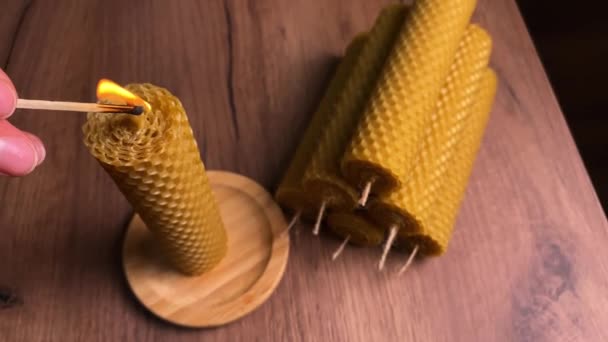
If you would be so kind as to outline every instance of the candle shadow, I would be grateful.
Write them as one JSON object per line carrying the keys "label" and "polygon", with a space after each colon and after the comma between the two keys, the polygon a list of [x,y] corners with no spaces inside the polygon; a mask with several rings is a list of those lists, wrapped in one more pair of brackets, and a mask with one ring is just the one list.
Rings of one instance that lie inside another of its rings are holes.
{"label": "candle shadow", "polygon": [[313,224],[301,223],[295,226],[290,236],[291,245],[290,254],[290,259],[296,259],[298,269],[302,272],[311,272],[312,274],[325,271],[336,263],[344,262],[366,268],[371,270],[375,266],[376,258],[380,257],[381,249],[372,247],[365,247],[349,244],[346,245],[342,253],[336,260],[332,260],[333,255],[343,242],[342,238],[329,231],[327,227],[323,225],[318,236],[312,234]]}
{"label": "candle shadow", "polygon": [[[294,120],[290,121],[290,125],[284,132],[285,134],[281,138],[289,148],[283,149],[282,155],[279,159],[279,164],[276,172],[276,176],[271,179],[276,179],[276,182],[280,182],[283,174],[288,167],[302,139],[303,135],[324,95],[327,88],[339,64],[341,58],[334,55],[326,55],[319,58],[317,65],[309,75],[311,76],[310,83],[317,79],[322,79],[313,87],[310,86],[305,88],[315,90],[308,107],[302,108],[302,112],[295,113]],[[274,183],[271,190],[274,192],[279,183]]]}

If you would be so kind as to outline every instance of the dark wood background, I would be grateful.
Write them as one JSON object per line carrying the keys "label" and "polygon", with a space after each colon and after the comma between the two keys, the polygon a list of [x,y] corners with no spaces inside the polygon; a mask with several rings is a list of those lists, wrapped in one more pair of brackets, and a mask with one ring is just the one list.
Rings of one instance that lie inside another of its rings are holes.
{"label": "dark wood background", "polygon": [[[285,277],[271,299],[251,315],[224,327],[208,330],[181,329],[161,322],[141,308],[127,289],[120,267],[120,246],[125,225],[133,212],[109,178],[86,151],[81,141],[82,115],[65,113],[18,111],[10,121],[41,136],[47,147],[47,161],[31,175],[23,178],[0,178],[0,341],[238,341],[243,340],[318,341],[608,341],[608,251],[608,225],[514,0],[481,0],[474,19],[488,29],[496,41],[492,63],[500,78],[500,90],[447,255],[414,265],[403,278],[373,270],[380,250],[348,248],[340,259],[332,263],[329,256],[339,243],[328,236],[314,239],[304,225],[293,235],[290,259]],[[299,0],[153,1],[90,0],[32,1],[7,0],[0,12],[0,64],[13,79],[22,98],[92,101],[97,80],[105,76],[120,83],[150,82],[166,87],[179,96],[190,116],[208,168],[234,171],[249,176],[273,191],[322,93],[336,58],[353,35],[369,28],[379,9],[389,1],[354,0],[318,1]],[[407,256],[393,254],[387,267],[394,272]]]}
{"label": "dark wood background", "polygon": [[608,79],[608,22],[605,17],[604,2],[592,0],[579,0],[574,7],[567,0],[555,0],[549,4],[532,0],[517,0],[523,15],[547,72],[581,155],[606,213],[608,212],[608,133],[608,116],[606,112],[608,101],[606,94],[606,79]]}

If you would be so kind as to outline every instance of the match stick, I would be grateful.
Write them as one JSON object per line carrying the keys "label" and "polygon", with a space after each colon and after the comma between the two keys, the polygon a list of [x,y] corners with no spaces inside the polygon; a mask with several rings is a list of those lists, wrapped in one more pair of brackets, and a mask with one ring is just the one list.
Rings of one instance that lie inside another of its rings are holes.
{"label": "match stick", "polygon": [[349,241],[351,236],[349,235],[348,235],[341,244],[337,250],[333,253],[332,257],[332,261],[335,261],[340,255],[343,251],[345,247]]}
{"label": "match stick", "polygon": [[398,227],[396,226],[391,226],[390,228],[388,240],[387,238],[383,251],[382,256],[379,262],[378,267],[379,270],[383,270],[385,262],[390,249],[396,237],[398,231]]}
{"label": "match stick", "polygon": [[300,218],[302,214],[302,210],[298,210],[294,215],[291,220],[286,229],[284,232],[284,234],[288,234],[291,229],[296,225]]}
{"label": "match stick", "polygon": [[323,201],[319,210],[317,217],[317,219],[315,223],[313,231],[313,235],[318,235],[320,230],[321,223],[323,218],[326,207],[326,201]]}
{"label": "match stick", "polygon": [[399,270],[398,275],[400,275],[404,273],[408,268],[414,259],[419,249],[419,245],[416,245],[412,252],[411,253],[407,261],[403,267]]}
{"label": "match stick", "polygon": [[25,109],[48,110],[82,112],[89,113],[87,112],[106,113],[120,113],[136,115],[142,114],[144,110],[143,106],[123,105],[104,104],[92,103],[71,102],[38,100],[18,99],[17,101],[16,108]]}
{"label": "match stick", "polygon": [[358,205],[364,208],[368,200],[374,180],[373,179],[369,181],[366,184],[361,196],[358,202]]}

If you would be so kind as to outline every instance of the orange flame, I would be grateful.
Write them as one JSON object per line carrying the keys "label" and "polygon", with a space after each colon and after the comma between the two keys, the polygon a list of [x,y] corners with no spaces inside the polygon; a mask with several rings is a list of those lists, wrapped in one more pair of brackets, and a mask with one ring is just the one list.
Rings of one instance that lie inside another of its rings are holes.
{"label": "orange flame", "polygon": [[102,79],[98,82],[97,89],[97,96],[98,100],[113,104],[122,105],[143,106],[146,112],[151,109],[150,104],[139,97],[112,81],[107,79]]}

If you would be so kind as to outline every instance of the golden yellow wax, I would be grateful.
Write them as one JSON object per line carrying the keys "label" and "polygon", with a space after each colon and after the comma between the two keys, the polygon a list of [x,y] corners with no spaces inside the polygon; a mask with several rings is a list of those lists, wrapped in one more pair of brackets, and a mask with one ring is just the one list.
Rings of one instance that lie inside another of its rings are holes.
{"label": "golden yellow wax", "polygon": [[364,217],[353,212],[334,212],[328,215],[327,223],[332,232],[345,239],[349,237],[349,243],[360,246],[370,247],[380,245],[384,237],[384,231]]}
{"label": "golden yellow wax", "polygon": [[464,138],[457,147],[458,151],[457,156],[450,165],[450,175],[443,187],[439,189],[440,196],[428,207],[429,213],[424,213],[428,219],[423,231],[413,235],[399,235],[396,243],[407,249],[411,249],[418,245],[421,255],[440,255],[446,251],[452,234],[454,225],[468,182],[488,121],[497,89],[497,79],[495,74],[489,67],[484,73],[476,100],[472,107],[471,114],[466,123]]}
{"label": "golden yellow wax", "polygon": [[159,242],[171,263],[180,271],[186,274],[201,274],[217,265],[224,256],[227,249],[227,237],[217,204],[211,190],[194,136],[184,109],[178,99],[165,89],[149,84],[133,84],[125,87],[151,104],[152,108],[137,119],[114,114],[101,114],[89,113],[83,129],[85,145],[111,177]]}
{"label": "golden yellow wax", "polygon": [[275,194],[275,198],[279,204],[285,208],[294,212],[301,211],[304,218],[311,220],[315,218],[320,205],[308,190],[304,190],[303,185],[304,173],[323,129],[329,120],[335,113],[331,110],[338,99],[354,66],[356,61],[367,41],[368,34],[361,34],[354,38],[347,48],[343,59],[340,63],[317,110],[313,116],[300,142],[288,168]]}
{"label": "golden yellow wax", "polygon": [[452,163],[459,153],[457,146],[465,137],[464,129],[468,123],[472,104],[475,103],[481,79],[488,65],[492,47],[491,37],[478,25],[470,25],[462,39],[434,110],[426,127],[416,155],[406,180],[398,190],[380,196],[369,204],[369,215],[382,227],[386,229],[392,226],[399,228],[399,235],[405,235],[428,228],[430,217],[434,214],[433,205],[438,197],[445,196],[439,189],[453,177]]}
{"label": "golden yellow wax", "polygon": [[426,125],[437,101],[440,90],[455,56],[460,41],[468,24],[476,4],[476,0],[417,0],[414,4],[389,56],[361,120],[342,159],[342,172],[347,180],[357,188],[362,188],[369,182],[373,182],[372,193],[381,194],[396,190],[407,180],[408,167],[411,166]]}
{"label": "golden yellow wax", "polygon": [[405,5],[391,5],[382,10],[369,34],[367,41],[354,65],[341,93],[331,107],[331,115],[320,135],[304,176],[304,186],[314,198],[316,203],[325,203],[328,208],[338,208],[342,210],[354,209],[359,195],[356,190],[342,178],[340,170],[340,160],[363,111],[364,106],[376,82],[379,73],[393,45],[395,38],[403,24],[406,11]]}

